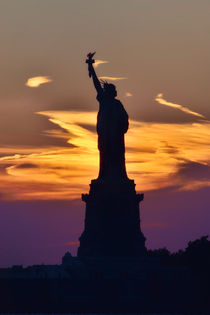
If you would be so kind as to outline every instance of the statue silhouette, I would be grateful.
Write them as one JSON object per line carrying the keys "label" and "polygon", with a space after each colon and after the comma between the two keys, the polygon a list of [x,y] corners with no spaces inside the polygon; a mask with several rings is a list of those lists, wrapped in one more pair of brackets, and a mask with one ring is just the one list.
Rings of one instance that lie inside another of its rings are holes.
{"label": "statue silhouette", "polygon": [[89,77],[92,77],[95,88],[97,92],[97,99],[99,103],[99,110],[97,118],[98,147],[100,154],[100,168],[99,173],[98,180],[103,179],[111,179],[120,180],[127,179],[125,164],[125,151],[124,134],[127,132],[129,123],[128,122],[128,115],[120,101],[116,99],[117,93],[115,85],[107,83],[102,81],[100,82],[95,72],[93,65],[94,61],[93,57],[95,53],[88,53],[86,63],[88,63]]}
{"label": "statue silhouette", "polygon": [[139,203],[143,200],[144,194],[136,194],[134,181],[127,177],[125,165],[125,152],[124,135],[128,128],[128,116],[123,106],[120,101],[116,99],[117,94],[115,86],[106,82],[100,82],[93,67],[94,60],[93,59],[94,53],[89,53],[86,62],[88,63],[89,77],[92,77],[97,93],[97,99],[99,102],[99,110],[97,120],[98,146],[100,153],[100,167],[98,179],[91,181],[89,194],[82,194],[82,199],[86,204],[84,230],[79,239],[80,243],[78,250],[78,257],[82,258],[87,257],[136,257],[144,256],[146,252],[145,242],[145,238],[140,228],[140,224]]}

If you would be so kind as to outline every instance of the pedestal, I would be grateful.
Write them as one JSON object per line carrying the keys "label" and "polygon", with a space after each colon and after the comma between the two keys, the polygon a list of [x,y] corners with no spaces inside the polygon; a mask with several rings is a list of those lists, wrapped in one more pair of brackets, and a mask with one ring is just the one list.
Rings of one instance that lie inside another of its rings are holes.
{"label": "pedestal", "polygon": [[79,239],[80,243],[78,250],[78,254],[79,258],[86,257],[109,256],[134,257],[144,256],[146,251],[145,244],[145,238],[140,228],[139,202],[143,200],[143,194],[136,194],[134,181],[127,179],[122,181],[115,181],[92,180],[90,186],[90,190],[89,194],[82,195],[82,200],[86,203],[85,226],[84,231]]}

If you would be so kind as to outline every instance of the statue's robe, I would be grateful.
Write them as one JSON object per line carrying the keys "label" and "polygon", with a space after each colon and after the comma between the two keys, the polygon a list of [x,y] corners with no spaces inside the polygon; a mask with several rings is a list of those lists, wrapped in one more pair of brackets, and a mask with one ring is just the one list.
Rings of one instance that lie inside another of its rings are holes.
{"label": "statue's robe", "polygon": [[107,178],[114,179],[125,179],[127,178],[125,166],[125,149],[124,134],[127,132],[129,123],[128,120],[128,115],[120,101],[114,98],[108,98],[104,92],[97,95],[97,99],[99,102],[99,110],[97,118],[98,147],[100,154],[100,165],[99,178],[103,179]]}

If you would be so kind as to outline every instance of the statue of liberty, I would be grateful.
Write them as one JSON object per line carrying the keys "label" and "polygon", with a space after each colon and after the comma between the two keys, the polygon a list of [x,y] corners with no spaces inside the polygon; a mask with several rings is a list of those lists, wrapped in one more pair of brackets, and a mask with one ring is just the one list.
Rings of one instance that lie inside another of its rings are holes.
{"label": "statue of liberty", "polygon": [[93,65],[94,61],[93,56],[96,53],[90,53],[86,56],[89,58],[85,61],[88,64],[89,76],[92,77],[95,88],[97,92],[97,99],[99,103],[99,110],[97,118],[98,147],[100,154],[100,169],[99,173],[98,180],[112,179],[113,180],[123,180],[127,179],[125,164],[125,150],[124,135],[128,129],[128,115],[120,101],[116,99],[117,93],[115,85],[102,81],[100,82],[95,72]]}
{"label": "statue of liberty", "polygon": [[85,222],[84,230],[79,239],[80,243],[78,250],[78,255],[80,258],[95,257],[99,256],[104,257],[131,257],[142,256],[146,253],[145,242],[145,238],[140,228],[139,202],[143,200],[143,194],[136,194],[134,180],[128,179],[125,166],[125,150],[124,135],[128,129],[128,116],[121,102],[116,99],[117,94],[115,86],[106,82],[100,82],[93,67],[94,62],[93,57],[94,53],[89,53],[86,61],[88,65],[89,75],[92,79],[97,92],[97,99],[99,103],[99,110],[97,118],[98,148],[100,152],[100,167],[98,179],[91,181],[89,194],[82,194],[82,200],[86,203]]}

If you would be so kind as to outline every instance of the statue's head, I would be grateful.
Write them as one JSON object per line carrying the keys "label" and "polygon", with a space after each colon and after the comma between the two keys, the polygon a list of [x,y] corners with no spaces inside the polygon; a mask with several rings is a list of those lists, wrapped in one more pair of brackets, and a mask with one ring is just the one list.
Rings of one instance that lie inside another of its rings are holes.
{"label": "statue's head", "polygon": [[103,82],[103,89],[106,96],[110,98],[115,98],[117,95],[117,93],[115,85],[107,83],[108,82]]}

